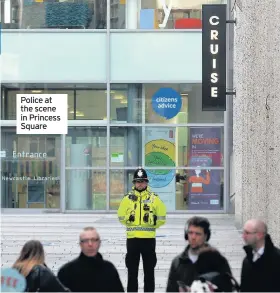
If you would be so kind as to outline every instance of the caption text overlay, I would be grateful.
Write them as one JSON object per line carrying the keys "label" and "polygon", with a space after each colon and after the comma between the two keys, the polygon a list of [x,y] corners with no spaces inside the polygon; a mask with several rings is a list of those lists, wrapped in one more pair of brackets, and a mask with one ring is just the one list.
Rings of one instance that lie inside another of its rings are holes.
{"label": "caption text overlay", "polygon": [[67,94],[17,94],[17,134],[67,134],[68,106],[68,100]]}

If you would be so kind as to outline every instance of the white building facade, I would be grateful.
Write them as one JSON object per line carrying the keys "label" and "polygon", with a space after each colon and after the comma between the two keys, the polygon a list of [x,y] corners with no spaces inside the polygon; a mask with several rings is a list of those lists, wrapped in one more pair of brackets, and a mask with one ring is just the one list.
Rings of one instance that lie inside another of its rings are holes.
{"label": "white building facade", "polygon": [[[201,5],[207,3],[222,3],[222,1],[193,0],[189,2],[172,1],[118,0],[98,0],[73,2],[63,1],[11,1],[2,2],[2,41],[1,114],[1,195],[3,212],[86,212],[115,212],[121,199],[131,189],[133,172],[139,165],[148,170],[151,188],[162,197],[170,213],[226,213],[230,211],[230,181],[231,111],[221,112],[202,111],[201,68]],[[16,97],[18,93],[45,94],[63,93],[68,95],[68,135],[16,135]]]}

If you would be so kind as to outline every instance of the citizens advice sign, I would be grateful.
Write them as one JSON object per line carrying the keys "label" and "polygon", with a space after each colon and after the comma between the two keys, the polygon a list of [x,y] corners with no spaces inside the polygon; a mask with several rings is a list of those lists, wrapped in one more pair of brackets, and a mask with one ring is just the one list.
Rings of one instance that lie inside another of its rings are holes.
{"label": "citizens advice sign", "polygon": [[207,5],[202,5],[202,111],[226,111],[226,4]]}

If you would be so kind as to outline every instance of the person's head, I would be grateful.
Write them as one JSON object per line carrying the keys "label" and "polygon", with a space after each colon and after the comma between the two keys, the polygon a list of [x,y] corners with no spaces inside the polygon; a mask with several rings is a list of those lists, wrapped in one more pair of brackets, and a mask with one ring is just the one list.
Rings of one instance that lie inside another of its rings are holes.
{"label": "person's head", "polygon": [[222,271],[225,266],[224,264],[225,262],[224,258],[218,250],[212,247],[204,247],[200,249],[196,263],[197,270],[198,274],[205,274],[211,272],[222,272]]}
{"label": "person's head", "polygon": [[19,257],[14,264],[13,267],[14,268],[18,269],[22,275],[27,276],[35,265],[43,265],[45,261],[45,255],[43,247],[40,241],[34,240],[30,240],[24,244]]}
{"label": "person's head", "polygon": [[243,228],[243,232],[242,236],[245,243],[250,246],[254,249],[258,249],[263,246],[265,242],[265,238],[267,234],[267,226],[263,221],[256,219],[251,219],[246,222]]}
{"label": "person's head", "polygon": [[79,240],[81,249],[81,250],[85,256],[91,257],[96,256],[98,252],[100,247],[101,241],[100,237],[98,233],[94,227],[87,227],[83,229],[83,230],[80,234]]}
{"label": "person's head", "polygon": [[140,167],[134,172],[133,181],[132,181],[135,186],[135,189],[138,191],[142,191],[146,190],[149,181],[148,178],[146,171],[142,168]]}
{"label": "person's head", "polygon": [[212,247],[204,247],[199,250],[198,258],[195,264],[196,268],[196,271],[198,275],[198,279],[202,280],[207,283],[208,281],[208,285],[212,284],[215,288],[215,292],[231,292],[235,289],[239,289],[239,286],[235,279],[231,276],[229,272],[225,271],[225,269],[228,265],[226,258],[216,249]]}
{"label": "person's head", "polygon": [[209,220],[203,217],[194,216],[187,221],[185,229],[185,238],[189,243],[191,249],[194,250],[198,250],[203,247],[205,243],[209,241],[211,235],[210,226]]}

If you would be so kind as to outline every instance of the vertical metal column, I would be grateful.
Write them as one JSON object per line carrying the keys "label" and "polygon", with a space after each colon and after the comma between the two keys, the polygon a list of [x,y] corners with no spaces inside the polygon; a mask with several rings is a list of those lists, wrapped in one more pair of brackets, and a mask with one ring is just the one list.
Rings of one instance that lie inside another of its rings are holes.
{"label": "vertical metal column", "polygon": [[66,150],[66,135],[61,135],[61,148],[60,172],[60,212],[63,213],[65,212],[66,208],[66,162],[65,158]]}
{"label": "vertical metal column", "polygon": [[110,205],[109,206],[110,200],[110,119],[111,115],[110,110],[110,79],[111,62],[110,55],[110,25],[111,27],[110,20],[110,8],[111,0],[107,0],[107,28],[106,35],[107,33],[106,52],[106,80],[107,86],[106,84],[107,90],[107,139],[106,158],[107,156],[106,165],[106,211],[109,211]]}
{"label": "vertical metal column", "polygon": [[[232,152],[233,138],[232,134],[233,128],[232,130],[233,108],[233,96],[229,94],[226,98],[226,105],[227,109],[224,114],[224,210],[227,214],[231,211],[230,190],[230,186],[231,182],[230,177],[230,159]],[[232,92],[233,88],[233,44],[234,24],[227,24],[227,46],[226,55],[227,61],[226,59],[227,65],[227,89]],[[227,20],[232,20],[231,11],[231,0],[227,0]]]}
{"label": "vertical metal column", "polygon": [[138,13],[138,9],[139,1],[137,0],[128,0],[130,1],[126,1],[126,28],[129,29],[137,29],[138,19],[137,15]]}
{"label": "vertical metal column", "polygon": [[141,109],[142,113],[141,125],[142,129],[142,162],[141,166],[144,167],[145,167],[145,139],[146,129],[145,122],[146,124],[145,117],[145,86],[146,85],[142,84],[142,105]]}

